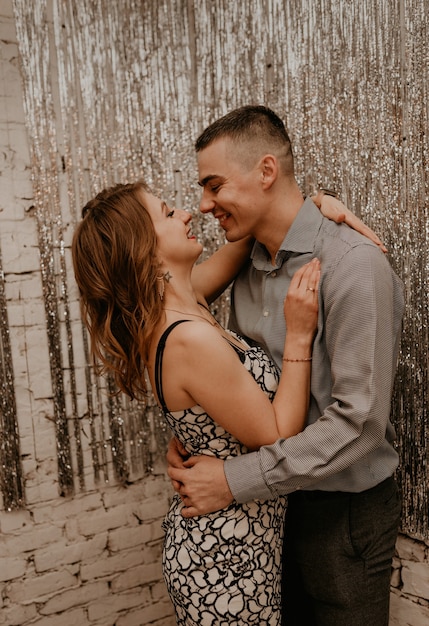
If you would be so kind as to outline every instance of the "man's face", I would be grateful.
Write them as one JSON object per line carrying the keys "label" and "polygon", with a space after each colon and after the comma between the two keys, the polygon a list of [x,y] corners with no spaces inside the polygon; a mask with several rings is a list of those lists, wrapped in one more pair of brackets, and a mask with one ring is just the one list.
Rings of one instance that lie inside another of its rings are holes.
{"label": "man's face", "polygon": [[249,159],[240,158],[238,150],[234,149],[233,141],[228,139],[218,139],[197,154],[199,177],[199,183],[202,188],[202,195],[199,210],[204,214],[211,212],[224,230],[228,241],[236,241],[248,235],[256,236],[255,230],[263,214],[263,206],[259,183],[260,177],[259,162],[253,166],[249,166]]}

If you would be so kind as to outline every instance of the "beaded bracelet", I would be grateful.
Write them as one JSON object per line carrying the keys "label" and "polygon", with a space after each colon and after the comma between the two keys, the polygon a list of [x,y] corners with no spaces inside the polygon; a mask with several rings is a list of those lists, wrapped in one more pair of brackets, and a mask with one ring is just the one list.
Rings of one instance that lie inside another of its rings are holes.
{"label": "beaded bracelet", "polygon": [[322,192],[325,195],[333,197],[337,199],[339,199],[339,196],[337,192],[336,191],[324,188],[320,188],[319,187],[318,192]]}
{"label": "beaded bracelet", "polygon": [[283,358],[282,361],[289,362],[307,362],[312,361],[312,357],[308,357],[308,358],[299,359],[295,359]]}

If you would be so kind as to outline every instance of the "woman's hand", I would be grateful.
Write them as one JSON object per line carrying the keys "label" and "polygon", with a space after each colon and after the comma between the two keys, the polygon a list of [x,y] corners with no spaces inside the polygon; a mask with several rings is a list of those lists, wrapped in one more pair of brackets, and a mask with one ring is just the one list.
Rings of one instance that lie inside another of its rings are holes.
{"label": "woman's hand", "polygon": [[387,249],[376,234],[355,215],[337,198],[324,192],[323,190],[319,190],[317,195],[310,197],[325,217],[338,223],[344,222],[349,226],[369,239],[378,246],[386,254]]}
{"label": "woman's hand", "polygon": [[[320,278],[320,263],[318,259],[314,259],[296,271],[291,281],[284,304],[284,312],[286,323],[287,332],[288,352],[292,346],[292,339],[294,342],[294,347],[301,353],[300,348],[304,349],[311,346],[317,326],[318,316],[318,290]],[[295,359],[303,355],[297,354]]]}

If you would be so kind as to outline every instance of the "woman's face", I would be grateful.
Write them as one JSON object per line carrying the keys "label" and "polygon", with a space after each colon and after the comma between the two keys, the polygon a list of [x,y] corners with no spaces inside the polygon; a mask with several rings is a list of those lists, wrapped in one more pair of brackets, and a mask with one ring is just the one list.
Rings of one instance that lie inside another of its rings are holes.
{"label": "woman's face", "polygon": [[182,209],[172,208],[168,206],[166,202],[162,200],[150,193],[142,190],[142,201],[152,220],[157,238],[159,259],[163,261],[166,266],[171,266],[172,263],[191,262],[193,264],[200,255],[204,247],[197,240],[193,234],[190,224],[192,218],[188,212]]}

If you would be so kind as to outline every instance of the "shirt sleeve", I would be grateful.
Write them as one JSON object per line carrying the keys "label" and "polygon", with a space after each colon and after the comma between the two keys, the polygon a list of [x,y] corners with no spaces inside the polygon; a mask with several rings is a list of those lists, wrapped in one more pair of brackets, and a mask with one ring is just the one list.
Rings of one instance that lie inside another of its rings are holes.
{"label": "shirt sleeve", "polygon": [[377,462],[375,451],[385,444],[389,421],[391,398],[398,348],[403,306],[402,286],[380,251],[371,245],[357,245],[347,251],[333,269],[329,270],[322,278],[320,307],[324,312],[324,321],[319,328],[314,347],[312,389],[323,384],[323,371],[330,377],[326,380],[331,388],[329,401],[318,412],[319,417],[301,433],[288,439],[282,439],[253,453],[227,460],[225,464],[225,472],[231,490],[236,500],[242,502],[257,498],[263,499],[305,488],[317,488],[320,481],[338,474],[346,474],[354,464],[368,465],[368,459],[371,455],[375,473]]}

